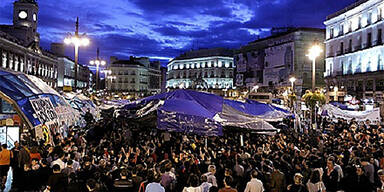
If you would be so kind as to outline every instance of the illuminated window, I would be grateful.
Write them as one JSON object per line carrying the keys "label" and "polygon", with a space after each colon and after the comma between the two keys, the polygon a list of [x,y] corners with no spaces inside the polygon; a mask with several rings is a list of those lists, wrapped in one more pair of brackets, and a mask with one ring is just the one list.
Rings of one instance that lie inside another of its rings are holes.
{"label": "illuminated window", "polygon": [[378,57],[378,68],[377,66],[378,70],[384,70],[384,67],[381,56],[379,54]]}

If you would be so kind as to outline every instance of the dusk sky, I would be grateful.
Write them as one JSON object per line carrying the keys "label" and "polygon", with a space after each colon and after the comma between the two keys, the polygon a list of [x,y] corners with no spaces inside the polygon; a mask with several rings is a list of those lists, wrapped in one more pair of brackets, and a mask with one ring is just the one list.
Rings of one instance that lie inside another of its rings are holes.
{"label": "dusk sky", "polygon": [[[73,32],[75,28],[75,19],[77,15],[80,20],[80,33],[87,33],[91,40],[91,46],[80,49],[80,62],[85,63],[96,56],[96,48],[100,47],[102,57],[109,60],[109,56],[116,56],[120,58],[127,58],[132,55],[137,56],[144,56],[165,61],[180,54],[184,51],[192,49],[218,47],[237,48],[259,37],[267,36],[271,27],[293,26],[298,27],[315,27],[324,28],[323,22],[326,16],[353,3],[356,0],[103,0],[39,0],[39,21],[38,30],[40,34],[42,48],[49,49],[50,42],[62,42],[68,32]],[[0,0],[0,24],[12,24],[13,0]],[[67,47],[68,56],[73,56],[73,47]]]}

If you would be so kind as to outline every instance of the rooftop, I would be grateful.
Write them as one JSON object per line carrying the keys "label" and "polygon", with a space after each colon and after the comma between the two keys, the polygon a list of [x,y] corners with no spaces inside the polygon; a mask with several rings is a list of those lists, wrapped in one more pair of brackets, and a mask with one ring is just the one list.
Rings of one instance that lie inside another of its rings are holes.
{"label": "rooftop", "polygon": [[211,49],[202,49],[189,51],[184,53],[173,59],[172,60],[172,61],[176,60],[180,60],[198,58],[202,57],[219,56],[225,56],[232,57],[233,55],[233,50],[224,48],[213,48]]}
{"label": "rooftop", "polygon": [[327,20],[329,20],[338,16],[348,11],[353,9],[362,4],[369,1],[370,0],[359,0],[354,3],[334,13],[327,16],[326,19]]}

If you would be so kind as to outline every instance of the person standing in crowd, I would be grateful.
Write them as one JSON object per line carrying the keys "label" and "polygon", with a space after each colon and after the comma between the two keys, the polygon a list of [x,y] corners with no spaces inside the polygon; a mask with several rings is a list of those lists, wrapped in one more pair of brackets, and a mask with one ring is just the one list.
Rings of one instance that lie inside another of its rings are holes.
{"label": "person standing in crowd", "polygon": [[308,192],[307,187],[304,185],[303,185],[302,181],[303,177],[300,173],[296,173],[294,176],[294,183],[288,186],[287,188],[287,192]]}
{"label": "person standing in crowd", "polygon": [[306,185],[307,185],[308,192],[326,192],[326,188],[324,184],[321,180],[320,171],[316,169],[314,169],[311,173],[310,177]]}
{"label": "person standing in crowd", "polygon": [[217,188],[218,188],[218,186],[217,181],[215,176],[216,170],[216,166],[214,165],[209,165],[208,168],[208,172],[204,174],[207,178],[207,181],[212,184],[212,187]]}
{"label": "person standing in crowd", "polygon": [[264,190],[263,184],[259,179],[258,181],[257,176],[258,174],[256,170],[252,170],[251,175],[251,179],[247,184],[245,189],[244,192],[263,192]]}
{"label": "person standing in crowd", "polygon": [[1,184],[1,188],[4,189],[5,189],[5,185],[7,180],[8,172],[10,167],[10,163],[11,159],[13,156],[11,151],[7,149],[7,145],[6,144],[2,144],[1,146],[0,159],[0,168]]}
{"label": "person standing in crowd", "polygon": [[350,191],[353,192],[358,192],[363,191],[372,192],[373,190],[372,184],[370,182],[368,178],[364,173],[364,170],[362,166],[358,165],[354,168],[356,168],[356,173],[354,174],[351,182],[351,186]]}
{"label": "person standing in crowd", "polygon": [[68,179],[66,175],[62,173],[61,174],[61,169],[59,165],[58,164],[54,164],[52,168],[53,172],[53,174],[49,177],[46,190],[43,192],[66,192],[68,185]]}
{"label": "person standing in crowd", "polygon": [[154,178],[154,180],[146,186],[145,192],[165,192],[165,188],[160,184],[160,178],[155,174],[153,178]]}
{"label": "person standing in crowd", "polygon": [[202,175],[201,178],[202,185],[201,183],[200,187],[202,191],[203,192],[209,192],[211,187],[212,187],[212,184],[207,181],[207,177],[206,175]]}
{"label": "person standing in crowd", "polygon": [[327,161],[327,167],[325,172],[323,175],[323,180],[325,185],[327,189],[327,191],[332,192],[336,192],[338,189],[338,173],[335,169],[334,162],[334,158],[330,157]]}
{"label": "person standing in crowd", "polygon": [[384,169],[380,169],[377,173],[380,181],[377,186],[377,188],[376,186],[377,192],[384,192]]}
{"label": "person standing in crowd", "polygon": [[230,176],[225,176],[224,181],[224,187],[219,190],[219,192],[237,192],[237,190],[236,189],[232,187],[233,183],[233,178]]}
{"label": "person standing in crowd", "polygon": [[202,188],[199,185],[199,177],[196,175],[193,174],[189,176],[187,183],[188,187],[184,187],[184,188],[182,192],[202,192]]}

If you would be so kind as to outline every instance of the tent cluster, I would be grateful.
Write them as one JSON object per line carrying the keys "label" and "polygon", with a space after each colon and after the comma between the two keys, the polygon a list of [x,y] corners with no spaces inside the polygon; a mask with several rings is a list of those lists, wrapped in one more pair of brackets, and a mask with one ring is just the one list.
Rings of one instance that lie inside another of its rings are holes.
{"label": "tent cluster", "polygon": [[271,105],[249,100],[244,102],[228,100],[216,95],[188,90],[177,90],[172,92],[164,93],[148,97],[128,104],[122,108],[129,111],[135,110],[134,118],[142,118],[154,113],[157,120],[157,128],[161,130],[183,132],[209,136],[218,135],[222,135],[223,127],[233,127],[247,129],[258,132],[274,132],[278,131],[268,122],[275,121],[280,121],[284,118],[292,115],[290,112]]}
{"label": "tent cluster", "polygon": [[11,103],[19,115],[24,121],[28,127],[35,130],[35,134],[37,138],[46,138],[50,136],[50,131],[59,132],[63,132],[62,128],[76,124],[80,118],[80,114],[70,106],[70,105],[62,96],[40,79],[34,76],[16,72],[11,72],[0,70],[0,94],[1,98]]}

